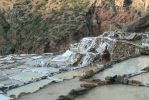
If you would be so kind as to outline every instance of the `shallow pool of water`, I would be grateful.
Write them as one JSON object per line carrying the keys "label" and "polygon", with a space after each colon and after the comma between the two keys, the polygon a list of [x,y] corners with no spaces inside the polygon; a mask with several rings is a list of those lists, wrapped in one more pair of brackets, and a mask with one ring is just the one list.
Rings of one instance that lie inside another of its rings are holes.
{"label": "shallow pool of water", "polygon": [[40,78],[44,75],[38,73],[30,72],[21,72],[16,75],[11,76],[10,78],[13,79],[18,80],[23,82],[27,82],[32,81],[38,78]]}
{"label": "shallow pool of water", "polygon": [[[53,81],[53,80],[46,79],[44,80],[40,80],[42,81],[32,83],[18,88],[13,89],[8,91],[7,94],[9,96],[15,96],[16,98],[23,93],[32,93],[38,90],[46,85],[47,85]],[[0,98],[0,100],[1,100],[1,99]]]}
{"label": "shallow pool of water", "polygon": [[149,73],[143,73],[145,74],[138,75],[134,77],[130,78],[130,80],[136,80],[141,82],[145,84],[149,84]]}
{"label": "shallow pool of water", "polygon": [[145,87],[130,86],[124,85],[108,85],[110,86],[106,86],[98,87],[90,91],[86,94],[82,96],[76,98],[75,100],[148,100],[149,96],[148,94],[149,92],[149,88]]}
{"label": "shallow pool of water", "polygon": [[57,74],[52,77],[63,79],[65,80],[66,79],[72,79],[77,76],[82,76],[84,74],[79,71],[73,70],[75,71],[70,71],[58,74]]}
{"label": "shallow pool of water", "polygon": [[2,94],[0,94],[0,100],[10,100],[10,98]]}
{"label": "shallow pool of water", "polygon": [[149,56],[140,56],[140,57],[129,59],[121,62],[114,65],[113,66],[112,68],[107,69],[104,71],[100,73],[95,75],[94,78],[99,79],[106,79],[104,78],[108,76],[121,75],[135,73],[137,73],[141,71],[141,69],[145,68],[145,67],[149,66]]}

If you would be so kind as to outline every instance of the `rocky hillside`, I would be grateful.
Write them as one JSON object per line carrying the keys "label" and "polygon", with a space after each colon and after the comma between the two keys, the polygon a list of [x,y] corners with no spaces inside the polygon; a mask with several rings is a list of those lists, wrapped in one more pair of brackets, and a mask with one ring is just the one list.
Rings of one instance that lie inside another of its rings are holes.
{"label": "rocky hillside", "polygon": [[95,0],[56,0],[0,0],[0,7],[1,10],[0,15],[0,54],[21,53],[36,53],[51,52],[55,52],[62,51],[68,48],[69,44],[77,41],[81,38],[85,36],[92,36],[101,34],[105,31],[109,31],[122,30],[122,26],[128,24],[136,19],[138,19],[143,16],[146,12],[148,7],[148,0],[144,1],[140,0],[137,1],[133,0]]}
{"label": "rocky hillside", "polygon": [[[7,43],[4,45],[4,49],[1,45],[1,53],[16,53],[14,52],[22,53],[24,52],[29,53],[34,52],[38,53],[42,52],[53,51],[60,49],[55,47],[55,46],[63,44],[61,43],[62,41],[60,40],[67,40],[63,38],[66,38],[73,35],[78,32],[81,27],[83,27],[85,22],[84,17],[90,4],[89,0],[79,0],[81,1],[75,0],[45,0],[33,0],[35,1],[29,0],[17,0],[12,6],[9,0],[8,4],[10,3],[11,5],[7,8],[4,6],[1,8],[5,7],[4,8],[1,12],[1,20],[5,21],[1,23],[2,25],[1,26],[2,28],[0,33],[2,34],[0,37],[3,38],[2,43]],[[6,4],[6,0],[1,4]]]}

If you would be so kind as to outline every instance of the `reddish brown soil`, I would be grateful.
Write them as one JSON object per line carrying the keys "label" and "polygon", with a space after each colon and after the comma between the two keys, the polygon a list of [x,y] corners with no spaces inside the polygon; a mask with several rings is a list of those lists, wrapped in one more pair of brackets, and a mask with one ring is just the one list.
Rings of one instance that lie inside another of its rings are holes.
{"label": "reddish brown soil", "polygon": [[[111,18],[112,14],[111,12],[103,7],[97,7],[95,13],[97,13],[101,20],[101,24],[99,28],[98,26],[96,29],[96,32],[100,33],[100,34],[106,31],[114,31],[114,29],[112,29],[111,30],[110,25],[112,26],[113,25],[109,23],[114,22],[115,22],[120,25],[124,25],[128,24],[133,21],[139,18],[139,15],[135,12],[138,12],[132,9],[128,10],[125,10],[125,8],[117,9],[117,13]],[[95,19],[95,14],[94,17]],[[97,35],[99,35],[98,33]]]}

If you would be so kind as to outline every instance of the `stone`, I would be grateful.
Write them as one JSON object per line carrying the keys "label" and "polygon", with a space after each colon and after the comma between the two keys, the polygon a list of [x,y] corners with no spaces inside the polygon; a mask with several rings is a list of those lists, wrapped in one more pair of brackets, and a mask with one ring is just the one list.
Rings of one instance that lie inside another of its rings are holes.
{"label": "stone", "polygon": [[87,79],[93,76],[94,75],[94,71],[93,70],[89,70],[85,72],[85,75],[81,76],[80,79],[81,80]]}
{"label": "stone", "polygon": [[129,80],[128,83],[130,85],[138,86],[141,85],[141,82],[136,80]]}
{"label": "stone", "polygon": [[142,71],[148,71],[149,73],[149,66],[147,68],[146,66],[143,70],[142,68]]}
{"label": "stone", "polygon": [[65,96],[59,96],[57,100],[74,100],[70,98],[71,97]]}
{"label": "stone", "polygon": [[89,88],[94,88],[98,86],[98,84],[94,83],[84,83],[80,84],[80,87]]}
{"label": "stone", "polygon": [[78,96],[82,95],[86,93],[88,89],[84,88],[77,88],[79,89],[74,89],[70,91],[68,95],[73,98],[77,97]]}

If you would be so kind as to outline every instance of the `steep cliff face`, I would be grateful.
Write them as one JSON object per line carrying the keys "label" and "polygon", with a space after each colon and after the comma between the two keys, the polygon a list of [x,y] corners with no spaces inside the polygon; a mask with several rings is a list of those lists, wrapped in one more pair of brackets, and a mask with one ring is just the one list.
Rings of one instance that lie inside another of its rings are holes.
{"label": "steep cliff face", "polygon": [[[109,31],[124,31],[123,26],[126,26],[138,19],[142,18],[147,12],[148,14],[148,5],[147,1],[139,0],[101,0],[101,3],[97,3],[95,13],[93,17],[95,19],[97,19],[99,15],[100,21],[100,25],[96,26],[95,26],[97,31],[98,28],[98,32],[103,33],[103,32],[108,30]],[[144,29],[140,31],[149,31],[145,29]],[[142,24],[139,22],[138,22],[138,23]]]}
{"label": "steep cliff face", "polygon": [[68,48],[70,43],[77,42],[81,38],[85,36],[93,36],[101,34],[105,31],[110,31],[121,30],[121,25],[126,25],[134,20],[139,18],[147,11],[148,7],[148,2],[140,0],[137,1],[133,0],[78,0],[21,0],[0,0],[0,7],[1,11],[0,15],[0,19],[2,19],[0,23],[0,54],[19,53],[36,53],[51,52],[55,52],[62,51]]}

